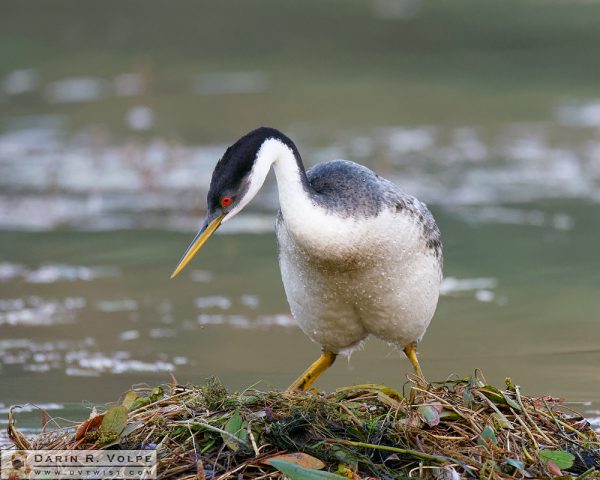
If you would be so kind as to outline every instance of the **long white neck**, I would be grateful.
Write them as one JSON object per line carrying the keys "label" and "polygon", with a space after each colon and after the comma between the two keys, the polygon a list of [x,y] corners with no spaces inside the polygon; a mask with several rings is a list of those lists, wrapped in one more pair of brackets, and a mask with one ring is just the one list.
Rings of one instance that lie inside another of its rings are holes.
{"label": "long white neck", "polygon": [[288,146],[277,140],[272,139],[266,142],[260,150],[266,149],[265,155],[273,155],[274,159],[272,163],[276,177],[277,182],[280,207],[284,218],[289,217],[292,209],[306,209],[314,207],[306,187],[306,173],[301,169],[293,152]]}
{"label": "long white neck", "polygon": [[234,208],[226,218],[227,220],[240,211],[258,192],[262,186],[271,167],[273,166],[278,186],[280,207],[284,218],[291,218],[293,211],[310,209],[315,207],[305,186],[306,179],[304,171],[300,167],[292,149],[278,139],[270,138],[265,141],[258,152],[249,180],[249,187],[241,202]]}

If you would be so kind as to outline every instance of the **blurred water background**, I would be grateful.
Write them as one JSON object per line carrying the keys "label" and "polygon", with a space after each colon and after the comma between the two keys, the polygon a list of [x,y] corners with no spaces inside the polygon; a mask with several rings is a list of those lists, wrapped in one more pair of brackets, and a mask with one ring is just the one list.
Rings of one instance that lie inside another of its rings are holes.
{"label": "blurred water background", "polygon": [[[276,126],[295,139],[307,165],[341,157],[367,165],[430,204],[444,235],[446,278],[438,311],[420,348],[423,368],[430,379],[468,375],[477,367],[496,385],[508,375],[528,393],[565,396],[600,427],[600,214],[600,28],[600,2],[568,0],[481,0],[259,1],[184,2],[132,1],[5,0],[0,17],[0,391],[0,428],[9,404],[33,402],[55,415],[81,418],[89,414],[85,406],[114,400],[132,384],[169,382],[171,371],[180,382],[198,382],[215,374],[232,390],[260,382],[260,388],[285,388],[318,354],[319,348],[304,337],[290,317],[278,271],[273,230],[277,199],[273,178],[244,213],[228,223],[175,282],[168,276],[198,227],[213,166],[227,146],[245,132],[260,125]],[[348,362],[341,360],[318,382],[321,389],[366,382],[402,386],[410,364],[385,344],[372,340]],[[21,413],[21,427],[38,428],[39,412]]]}

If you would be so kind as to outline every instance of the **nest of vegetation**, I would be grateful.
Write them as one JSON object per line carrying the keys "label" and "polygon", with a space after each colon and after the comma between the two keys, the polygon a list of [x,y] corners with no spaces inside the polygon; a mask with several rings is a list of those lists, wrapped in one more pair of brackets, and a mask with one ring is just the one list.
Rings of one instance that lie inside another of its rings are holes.
{"label": "nest of vegetation", "polygon": [[381,385],[362,385],[342,388],[333,393],[312,393],[262,392],[251,388],[239,393],[229,393],[217,379],[211,379],[201,386],[172,384],[154,388],[140,387],[127,392],[119,404],[110,407],[103,413],[93,412],[88,420],[72,427],[49,431],[28,439],[16,429],[12,412],[9,416],[9,435],[16,447],[23,449],[156,449],[158,458],[158,477],[162,479],[290,478],[294,480],[325,479],[474,478],[600,478],[600,439],[584,418],[566,408],[560,399],[548,397],[533,398],[522,395],[519,388],[508,379],[502,389],[488,385],[480,373],[470,378],[429,384],[411,377],[401,392]]}

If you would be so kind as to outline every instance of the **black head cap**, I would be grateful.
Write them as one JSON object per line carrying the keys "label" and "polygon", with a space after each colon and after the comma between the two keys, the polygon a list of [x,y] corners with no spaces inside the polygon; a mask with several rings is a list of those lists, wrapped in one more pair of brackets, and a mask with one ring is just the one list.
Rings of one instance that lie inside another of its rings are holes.
{"label": "black head cap", "polygon": [[[267,127],[260,127],[243,136],[227,149],[215,167],[212,177],[207,199],[209,213],[219,210],[228,210],[234,208],[239,200],[243,197],[249,186],[249,176],[261,147],[267,139],[274,138],[282,142],[292,149],[300,165],[302,165],[299,154],[295,145],[288,137],[276,129]],[[223,207],[221,201],[224,196],[228,196],[232,199],[228,206]]]}

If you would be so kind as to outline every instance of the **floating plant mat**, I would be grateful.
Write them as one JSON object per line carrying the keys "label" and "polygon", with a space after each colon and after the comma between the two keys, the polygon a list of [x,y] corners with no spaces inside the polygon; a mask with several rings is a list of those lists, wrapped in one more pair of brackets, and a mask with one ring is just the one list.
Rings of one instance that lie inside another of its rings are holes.
{"label": "floating plant mat", "polygon": [[600,478],[600,439],[584,418],[566,408],[559,399],[548,397],[533,398],[522,395],[519,388],[508,379],[502,390],[487,384],[480,373],[471,378],[428,384],[413,378],[404,387],[402,392],[380,385],[363,385],[341,388],[333,393],[310,393],[262,392],[251,388],[240,393],[229,393],[219,381],[212,379],[200,386],[172,384],[154,388],[140,387],[126,393],[120,403],[101,413],[93,412],[91,418],[73,427],[44,432],[28,439],[18,432],[12,411],[9,417],[9,435],[16,447],[26,449],[150,449],[158,451],[158,478],[213,479],[237,478],[350,479],[423,477],[430,478]]}

